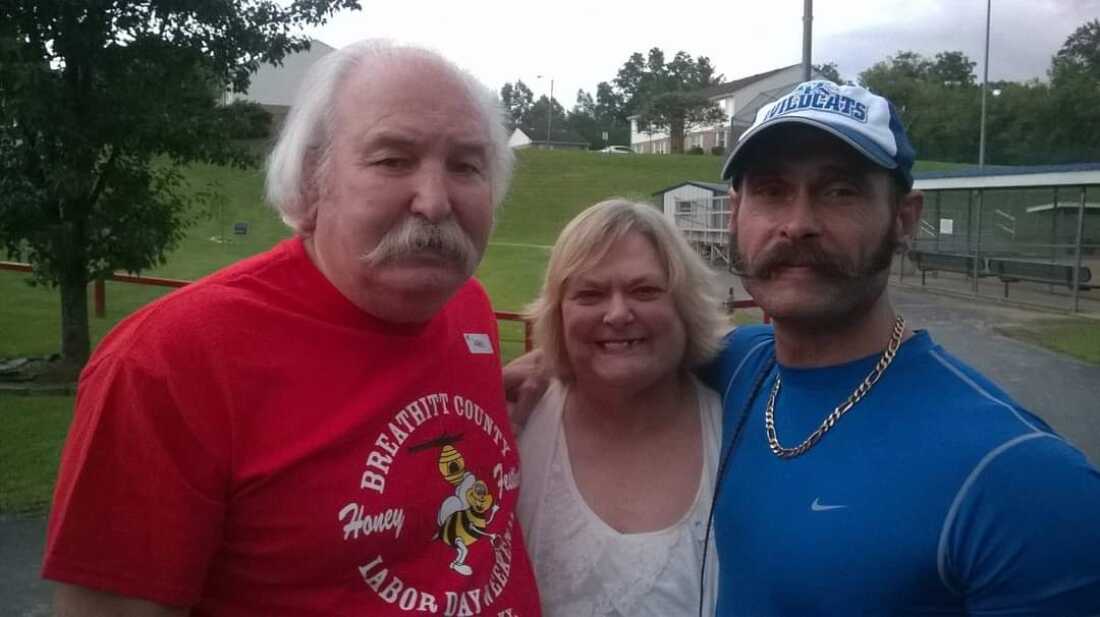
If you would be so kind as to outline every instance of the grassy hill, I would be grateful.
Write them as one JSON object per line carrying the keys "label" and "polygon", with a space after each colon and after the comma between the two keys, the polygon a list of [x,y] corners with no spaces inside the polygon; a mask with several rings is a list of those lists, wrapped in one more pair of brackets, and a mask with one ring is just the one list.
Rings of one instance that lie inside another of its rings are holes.
{"label": "grassy hill", "polygon": [[[714,156],[612,156],[586,152],[520,151],[512,189],[500,213],[492,244],[479,273],[499,310],[519,310],[533,297],[539,286],[547,254],[545,247],[553,243],[559,229],[576,213],[600,199],[615,195],[646,198],[654,191],[686,179],[714,179],[721,161]],[[262,198],[262,171],[196,165],[189,170],[188,177],[194,191],[216,191],[219,195],[213,205],[193,213],[194,222],[187,236],[165,265],[144,273],[153,275],[192,280],[240,259],[263,251],[290,233],[273,211],[264,205]],[[59,347],[60,318],[56,291],[26,286],[25,275],[0,271],[0,296],[7,299],[0,313],[0,357],[54,353]],[[119,319],[167,290],[109,282],[107,292],[108,317],[92,320],[93,337],[96,341]],[[248,235],[233,235],[234,223],[248,222]]]}
{"label": "grassy hill", "polygon": [[[613,195],[643,200],[651,198],[653,192],[685,180],[717,181],[722,158],[715,156],[668,155],[664,156],[605,155],[593,152],[520,150],[512,188],[501,210],[492,242],[478,274],[485,284],[498,310],[520,311],[538,290],[549,247],[565,223],[587,206]],[[192,280],[209,273],[222,266],[263,251],[290,233],[262,198],[263,171],[196,165],[186,173],[194,191],[213,191],[219,196],[209,205],[192,213],[194,222],[183,242],[164,265],[144,274]],[[56,291],[28,286],[24,274],[0,271],[0,296],[6,300],[0,311],[0,358],[22,355],[45,355],[59,349],[60,316]],[[107,317],[92,320],[93,344],[122,317],[168,290],[109,282],[107,292]],[[233,235],[233,226],[240,221],[248,224],[247,235]],[[940,169],[951,164],[918,163],[918,169]]]}

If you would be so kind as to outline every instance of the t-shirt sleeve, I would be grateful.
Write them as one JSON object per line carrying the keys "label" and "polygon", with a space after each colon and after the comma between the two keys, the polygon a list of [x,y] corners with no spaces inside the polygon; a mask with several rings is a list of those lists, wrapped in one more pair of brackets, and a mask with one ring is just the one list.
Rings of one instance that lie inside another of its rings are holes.
{"label": "t-shirt sleeve", "polygon": [[700,367],[696,372],[697,376],[704,384],[713,389],[717,389],[717,385],[721,380],[724,358],[729,347],[733,339],[735,331],[731,331],[724,336],[721,342],[719,353],[715,357],[705,364]]}
{"label": "t-shirt sleeve", "polygon": [[1064,617],[1100,614],[1100,472],[1077,450],[1059,438],[1041,431],[1016,437],[990,452],[973,472],[957,498],[955,511],[949,517],[941,550],[941,574],[947,583],[965,596],[969,615],[1056,615]]}
{"label": "t-shirt sleeve", "polygon": [[211,408],[218,386],[198,379],[185,357],[177,367],[153,357],[96,358],[82,376],[71,426],[63,452],[47,535],[42,575],[50,579],[175,606],[190,606],[198,600],[211,556],[220,544],[227,489],[229,431]]}
{"label": "t-shirt sleeve", "polygon": [[771,326],[752,325],[748,326],[740,326],[731,331],[723,338],[719,352],[716,357],[697,371],[698,378],[706,385],[722,395],[730,379],[750,354],[762,344],[770,341],[772,336]]}

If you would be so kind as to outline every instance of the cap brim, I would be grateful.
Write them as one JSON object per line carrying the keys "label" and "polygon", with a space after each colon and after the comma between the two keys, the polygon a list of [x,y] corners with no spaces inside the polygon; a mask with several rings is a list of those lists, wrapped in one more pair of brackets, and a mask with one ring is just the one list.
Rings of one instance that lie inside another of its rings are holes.
{"label": "cap brim", "polygon": [[772,128],[785,124],[800,124],[821,130],[843,141],[875,164],[888,170],[894,170],[898,168],[896,161],[880,147],[858,133],[846,131],[842,128],[835,127],[810,118],[794,116],[784,116],[760,125],[752,129],[742,137],[730,154],[722,169],[721,180],[733,180],[737,169],[738,162],[749,143],[759,139]]}

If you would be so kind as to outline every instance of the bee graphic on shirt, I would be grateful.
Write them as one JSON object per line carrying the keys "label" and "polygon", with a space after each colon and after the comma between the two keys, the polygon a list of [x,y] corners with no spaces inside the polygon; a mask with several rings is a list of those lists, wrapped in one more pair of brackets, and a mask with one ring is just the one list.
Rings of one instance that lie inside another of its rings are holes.
{"label": "bee graphic on shirt", "polygon": [[455,446],[461,439],[461,435],[445,435],[431,441],[409,447],[409,451],[415,452],[431,448],[440,448],[437,465],[441,475],[454,488],[454,492],[443,500],[437,515],[438,530],[433,539],[438,539],[455,550],[455,559],[449,564],[450,568],[462,575],[470,576],[473,570],[466,562],[470,546],[483,537],[488,537],[491,543],[496,544],[497,535],[486,531],[500,507],[496,502],[487,485],[468,470],[465,459]]}

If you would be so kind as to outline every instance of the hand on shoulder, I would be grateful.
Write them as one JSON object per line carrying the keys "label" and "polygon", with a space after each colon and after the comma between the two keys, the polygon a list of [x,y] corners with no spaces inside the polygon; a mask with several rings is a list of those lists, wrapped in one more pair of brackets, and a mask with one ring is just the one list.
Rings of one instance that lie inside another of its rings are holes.
{"label": "hand on shoulder", "polygon": [[514,431],[517,435],[521,432],[534,408],[549,386],[550,379],[546,372],[543,360],[544,355],[541,350],[535,349],[509,362],[503,369],[503,382],[510,420]]}

